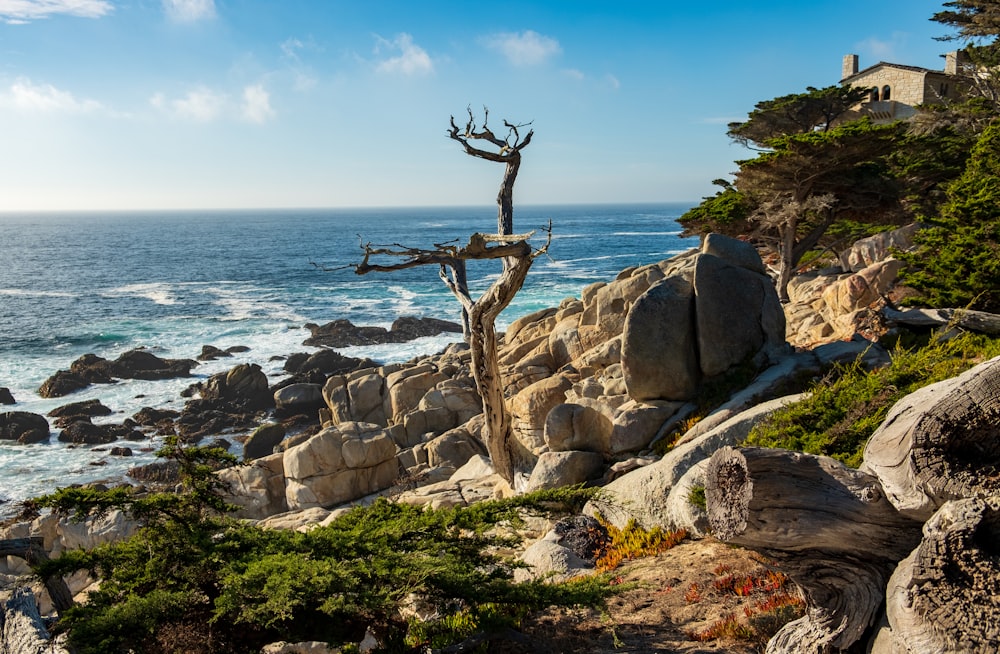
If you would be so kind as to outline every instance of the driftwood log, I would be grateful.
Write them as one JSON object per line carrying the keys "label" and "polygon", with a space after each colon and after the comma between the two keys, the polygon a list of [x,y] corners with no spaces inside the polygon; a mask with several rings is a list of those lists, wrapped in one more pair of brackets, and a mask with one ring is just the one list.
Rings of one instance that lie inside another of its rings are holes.
{"label": "driftwood log", "polygon": [[[43,546],[43,539],[39,537],[0,540],[0,556],[14,556],[24,559],[31,567],[49,560],[48,556]],[[62,576],[54,575],[42,580],[55,608],[60,614],[73,605],[72,595]]]}
{"label": "driftwood log", "polygon": [[1000,651],[1000,495],[984,499],[955,500],[946,504],[923,526],[924,539],[911,555],[901,562],[888,583],[886,600],[889,631],[880,633],[871,650],[872,654],[992,654]]}
{"label": "driftwood log", "polygon": [[767,653],[824,653],[845,650],[860,639],[881,616],[886,584],[897,562],[909,554],[920,540],[920,524],[900,514],[883,495],[876,477],[848,468],[834,459],[777,449],[723,447],[710,458],[705,483],[709,520],[717,538],[755,550],[767,556],[803,590],[808,608],[805,616],[784,626],[768,643]]}
{"label": "driftwood log", "polygon": [[886,307],[881,311],[883,315],[889,322],[915,327],[940,327],[946,325],[951,325],[976,332],[995,335],[1000,334],[1000,315],[986,312],[963,309],[948,308],[944,309],[930,309],[918,308],[901,311]]}
{"label": "driftwood log", "polygon": [[1000,356],[981,364],[956,377],[924,387],[897,402],[865,447],[862,469],[877,477],[891,502],[903,513],[923,522],[948,500],[1000,494]]}

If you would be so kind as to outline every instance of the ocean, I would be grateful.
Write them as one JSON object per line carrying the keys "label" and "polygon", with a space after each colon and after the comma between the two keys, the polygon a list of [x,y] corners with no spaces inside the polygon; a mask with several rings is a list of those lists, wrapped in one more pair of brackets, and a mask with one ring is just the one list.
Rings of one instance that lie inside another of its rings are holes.
{"label": "ocean", "polygon": [[[179,393],[193,383],[243,362],[258,363],[275,383],[283,376],[281,356],[316,350],[301,344],[311,334],[303,325],[345,318],[358,325],[388,326],[399,316],[416,316],[458,320],[458,304],[439,279],[437,267],[427,266],[389,274],[356,275],[350,265],[361,260],[361,243],[425,247],[496,230],[496,207],[362,209],[0,214],[0,386],[9,388],[17,403],[0,410],[42,413],[71,402],[98,398],[115,412],[94,422],[120,422],[145,406],[180,409],[184,402]],[[550,219],[553,235],[548,253],[537,258],[523,288],[498,320],[499,329],[528,312],[556,305],[596,281],[610,281],[624,268],[656,262],[695,246],[698,240],[681,238],[677,219],[691,204],[634,204],[628,205],[515,207],[515,232],[538,230],[531,244],[540,248]],[[159,442],[128,443],[136,457],[109,457],[106,447],[68,446],[56,440],[55,430],[49,444],[20,445],[0,440],[0,518],[17,511],[16,502],[74,483],[121,479],[128,467],[151,461]],[[58,399],[41,399],[36,392],[46,378],[88,352],[110,359],[139,346],[165,358],[196,358],[204,345],[248,347],[250,351],[194,367],[193,378],[158,381],[128,381],[95,386]],[[453,333],[394,345],[344,348],[342,354],[391,363],[438,351],[457,338]],[[469,266],[472,294],[487,287],[498,271],[496,262]]]}

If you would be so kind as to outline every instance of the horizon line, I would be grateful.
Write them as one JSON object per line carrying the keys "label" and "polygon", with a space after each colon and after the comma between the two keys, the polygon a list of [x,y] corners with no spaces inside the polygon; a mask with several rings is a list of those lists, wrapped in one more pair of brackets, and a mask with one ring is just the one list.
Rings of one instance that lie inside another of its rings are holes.
{"label": "horizon line", "polygon": [[[439,204],[389,205],[316,206],[296,206],[192,207],[160,208],[151,207],[119,208],[45,209],[0,209],[0,216],[20,214],[78,214],[101,213],[169,213],[259,211],[362,211],[396,209],[472,209],[495,208],[497,204],[491,203],[482,204]],[[544,202],[515,205],[515,208],[552,207],[576,207],[655,205],[684,205],[695,206],[701,201],[681,200],[643,200],[639,201],[577,202]]]}

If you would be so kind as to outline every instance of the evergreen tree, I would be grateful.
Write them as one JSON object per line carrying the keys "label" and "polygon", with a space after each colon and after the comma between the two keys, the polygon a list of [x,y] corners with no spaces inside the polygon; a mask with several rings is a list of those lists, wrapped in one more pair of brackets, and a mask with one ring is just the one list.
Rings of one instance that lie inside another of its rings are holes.
{"label": "evergreen tree", "polygon": [[902,282],[922,293],[920,301],[935,307],[968,307],[1000,313],[1000,119],[985,129],[973,149],[966,170],[948,189],[946,203],[940,215],[929,219],[930,227],[917,233],[917,252],[900,254],[906,265],[902,274]]}

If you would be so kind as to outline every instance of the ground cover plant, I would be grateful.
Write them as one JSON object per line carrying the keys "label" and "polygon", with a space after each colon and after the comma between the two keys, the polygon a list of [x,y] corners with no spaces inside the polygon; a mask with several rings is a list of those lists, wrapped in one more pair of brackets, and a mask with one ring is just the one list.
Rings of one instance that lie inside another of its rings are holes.
{"label": "ground cover plant", "polygon": [[[594,492],[577,488],[542,492],[460,508],[429,510],[382,500],[367,508],[356,508],[330,524],[305,533],[264,529],[226,517],[213,467],[226,453],[202,448],[184,448],[172,439],[163,454],[180,462],[185,487],[179,492],[141,494],[126,486],[107,491],[79,488],[64,489],[39,501],[39,505],[82,518],[120,507],[138,517],[144,526],[130,539],[90,550],[68,552],[36,572],[42,575],[88,569],[101,583],[85,602],[71,607],[58,624],[80,654],[126,652],[257,652],[266,642],[316,640],[336,644],[358,643],[368,629],[377,635],[385,651],[409,651],[432,642],[438,645],[514,623],[525,611],[555,605],[600,605],[615,589],[611,576],[599,574],[568,584],[513,583],[514,560],[504,554],[521,539],[516,529],[526,512],[554,514],[577,511]],[[432,624],[416,625],[401,617],[399,608],[416,598],[435,607],[440,617]]]}
{"label": "ground cover plant", "polygon": [[781,448],[834,457],[852,468],[860,465],[864,445],[897,400],[921,387],[955,376],[984,360],[1000,355],[1000,339],[971,333],[964,333],[958,336],[934,335],[922,346],[905,347],[899,342],[891,353],[891,364],[869,372],[857,361],[849,365],[836,367],[810,389],[809,396],[776,412],[768,419],[753,429],[745,441],[745,445]]}

